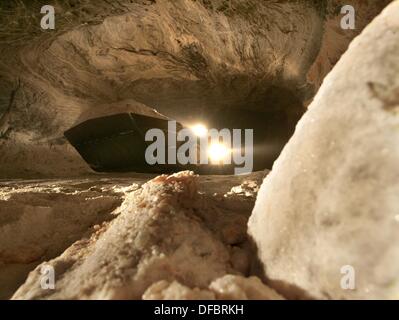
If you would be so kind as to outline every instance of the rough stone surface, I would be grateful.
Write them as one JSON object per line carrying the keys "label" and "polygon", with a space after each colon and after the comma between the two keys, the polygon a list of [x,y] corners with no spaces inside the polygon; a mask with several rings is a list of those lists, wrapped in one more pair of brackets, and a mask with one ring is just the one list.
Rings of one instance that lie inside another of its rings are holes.
{"label": "rough stone surface", "polygon": [[223,277],[215,280],[211,283],[209,287],[215,294],[217,299],[226,300],[283,300],[282,296],[278,294],[272,289],[262,283],[260,279],[254,276],[246,278],[239,276],[231,275],[227,275]]}
{"label": "rough stone surface", "polygon": [[226,275],[217,279],[216,279],[209,285],[209,289],[189,288],[180,284],[176,281],[170,282],[163,280],[154,284],[147,289],[143,296],[143,300],[178,300],[182,299],[197,300],[275,300],[282,300],[283,298],[272,289],[263,284],[260,279],[254,276],[250,277],[244,277],[237,275]]}
{"label": "rough stone surface", "polygon": [[[97,224],[58,257],[47,259],[32,271],[25,282],[14,295],[15,299],[140,299],[148,287],[159,281],[178,282],[184,287],[202,290],[207,289],[213,280],[228,274],[248,276],[250,259],[247,238],[246,224],[254,204],[256,191],[264,173],[260,172],[246,177],[198,177],[189,172],[183,172],[169,176],[159,176],[139,187],[135,185],[129,191],[119,186],[119,191],[123,190],[123,203],[112,212],[113,219],[99,224],[94,217],[81,217],[76,214],[71,220],[75,220],[77,225],[85,219]],[[43,290],[40,285],[41,269],[45,265],[54,266],[56,285],[55,290]],[[250,287],[258,288],[262,291],[262,284],[249,280],[248,284],[238,282],[236,289]],[[169,295],[176,291],[179,286],[174,284],[164,295]],[[184,290],[173,294],[181,297],[189,295]],[[81,197],[88,197],[83,191]]]}
{"label": "rough stone surface", "polygon": [[215,293],[207,289],[191,288],[183,285],[176,281],[169,282],[165,280],[160,281],[155,283],[148,288],[143,295],[143,300],[215,300]]}
{"label": "rough stone surface", "polygon": [[145,182],[145,175],[140,178],[119,179],[115,178],[83,178],[71,180],[35,181],[16,181],[0,183],[0,300],[9,297],[24,281],[30,271],[41,262],[55,258],[76,241],[89,235],[94,231],[93,227],[113,219],[116,215],[126,193],[138,189],[138,184]]}
{"label": "rough stone surface", "polygon": [[[399,206],[398,202],[399,186],[399,1],[394,1],[351,44],[348,50],[325,80],[315,99],[304,116],[297,125],[295,133],[274,165],[271,174],[263,181],[249,224],[249,232],[256,244],[266,277],[282,288],[304,292],[315,298],[359,298],[364,299],[397,298],[399,293]],[[341,285],[341,267],[351,265],[355,272],[355,290],[342,290]]]}

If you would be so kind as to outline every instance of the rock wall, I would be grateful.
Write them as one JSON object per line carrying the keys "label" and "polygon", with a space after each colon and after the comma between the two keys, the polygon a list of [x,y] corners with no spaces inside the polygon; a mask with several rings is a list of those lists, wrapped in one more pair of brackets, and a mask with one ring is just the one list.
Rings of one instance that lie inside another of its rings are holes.
{"label": "rock wall", "polygon": [[301,292],[315,298],[393,299],[398,297],[399,287],[398,277],[399,267],[398,229],[399,159],[399,1],[395,1],[351,43],[348,50],[325,80],[309,109],[297,125],[295,133],[274,165],[271,174],[263,181],[249,224],[249,232],[256,245],[265,276],[285,293]]}
{"label": "rock wall", "polygon": [[185,123],[203,117],[212,124],[227,110],[260,111],[261,115],[246,122],[245,126],[271,127],[270,143],[280,145],[286,141],[294,125],[317,90],[324,77],[346,49],[349,42],[389,1],[345,1],[344,5],[353,3],[357,10],[357,30],[342,31],[339,26],[341,1],[252,1],[232,0],[193,1],[189,0],[121,1],[104,1],[56,1],[56,30],[43,32],[39,27],[41,1],[31,1],[17,5],[13,2],[2,1],[0,19],[5,31],[0,36],[0,91],[0,177],[55,176],[79,175],[90,171],[62,136],[63,131],[85,119],[95,116],[149,107]]}

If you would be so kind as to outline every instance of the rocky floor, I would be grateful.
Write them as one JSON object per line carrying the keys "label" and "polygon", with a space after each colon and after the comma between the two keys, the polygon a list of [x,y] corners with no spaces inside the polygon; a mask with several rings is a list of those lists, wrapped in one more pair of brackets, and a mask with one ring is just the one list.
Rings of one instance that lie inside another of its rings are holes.
{"label": "rocky floor", "polygon": [[[269,289],[262,284],[259,279],[233,278],[238,276],[249,277],[251,257],[247,241],[246,224],[254,204],[256,194],[265,172],[258,172],[248,176],[197,176],[185,172],[179,175],[170,177],[162,176],[151,180],[155,176],[142,174],[94,175],[76,179],[26,180],[0,181],[0,295],[2,299],[10,298],[18,288],[14,298],[141,298],[148,287],[152,286],[144,297],[204,297],[220,297],[219,291],[210,289],[226,283],[233,292],[231,297],[246,297],[246,287],[252,287],[248,297],[256,298],[253,287],[258,287],[258,298],[268,296]],[[55,267],[56,289],[43,291],[40,286],[40,264],[45,262]],[[223,278],[227,273],[233,276]]]}

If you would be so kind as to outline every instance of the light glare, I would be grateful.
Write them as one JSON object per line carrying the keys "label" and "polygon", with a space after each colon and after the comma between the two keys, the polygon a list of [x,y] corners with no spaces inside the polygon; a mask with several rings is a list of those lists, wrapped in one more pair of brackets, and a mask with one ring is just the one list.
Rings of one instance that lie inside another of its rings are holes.
{"label": "light glare", "polygon": [[199,123],[192,126],[191,125],[191,129],[197,137],[202,137],[206,135],[208,130],[206,126],[200,123]]}
{"label": "light glare", "polygon": [[220,143],[214,143],[209,146],[208,151],[208,155],[212,163],[220,163],[225,160],[227,159],[231,152],[231,150],[224,145]]}

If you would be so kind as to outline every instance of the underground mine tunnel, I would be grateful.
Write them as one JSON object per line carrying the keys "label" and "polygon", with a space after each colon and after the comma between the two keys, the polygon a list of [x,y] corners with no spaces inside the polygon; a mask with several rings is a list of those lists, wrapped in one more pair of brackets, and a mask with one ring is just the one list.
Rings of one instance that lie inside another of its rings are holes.
{"label": "underground mine tunnel", "polygon": [[0,299],[72,299],[187,300],[392,299],[397,293],[398,250],[397,246],[398,142],[398,1],[328,0],[175,0],[123,0],[113,1],[97,0],[3,0],[0,4],[0,262]]}
{"label": "underground mine tunnel", "polygon": [[[277,88],[273,88],[258,97],[245,99],[248,109],[241,105],[236,108],[220,107],[220,101],[226,102],[220,97],[207,101],[204,107],[197,110],[190,101],[175,101],[175,108],[185,111],[176,111],[173,119],[160,114],[145,116],[135,113],[112,114],[108,116],[89,119],[67,130],[64,135],[93,170],[101,172],[137,172],[170,173],[180,170],[188,169],[201,174],[234,174],[233,162],[235,157],[229,157],[228,161],[212,161],[216,155],[213,146],[220,143],[226,146],[227,152],[233,148],[233,143],[237,144],[240,154],[251,158],[247,173],[271,168],[274,161],[293,132],[296,123],[304,110],[302,103],[290,91]],[[193,136],[192,143],[196,151],[197,157],[189,163],[178,161],[180,149],[185,142],[190,143],[188,137],[178,142],[175,136],[183,127],[180,122],[176,122],[178,126],[169,129],[168,122],[177,119],[187,124],[187,129],[192,131]],[[162,129],[165,137],[162,142],[167,151],[154,162],[148,163],[146,156],[146,151],[154,140],[159,142],[159,138],[155,139],[146,139],[146,132],[152,128]],[[211,158],[205,163],[201,163],[200,154],[203,145],[195,128],[200,126],[204,130],[203,134],[207,135],[210,127],[216,132],[215,140],[208,139],[204,153]],[[245,130],[251,130],[250,139],[246,134]],[[170,158],[172,154],[177,160],[171,163]],[[223,131],[229,133],[227,137],[223,137]],[[247,144],[251,144],[251,150],[245,148]],[[233,130],[237,132],[237,137],[232,134]],[[171,144],[173,139],[173,147],[166,147]],[[162,107],[162,103],[154,103],[157,105]],[[166,107],[165,114],[170,114]],[[239,163],[245,166],[244,160]]]}

